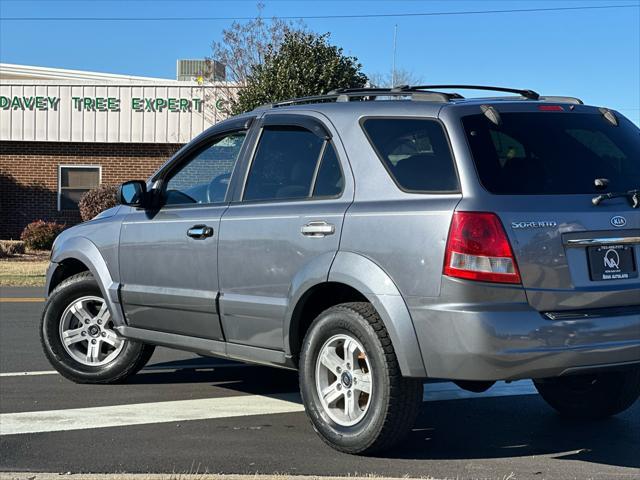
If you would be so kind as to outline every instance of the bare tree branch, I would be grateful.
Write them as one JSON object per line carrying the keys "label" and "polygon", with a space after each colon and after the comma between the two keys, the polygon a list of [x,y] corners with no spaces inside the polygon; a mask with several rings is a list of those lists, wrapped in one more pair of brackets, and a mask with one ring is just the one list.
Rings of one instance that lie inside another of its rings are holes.
{"label": "bare tree branch", "polygon": [[424,82],[421,75],[414,74],[414,73],[405,69],[396,69],[395,76],[395,85],[392,86],[393,72],[381,73],[380,72],[368,74],[370,85],[375,87],[388,88],[401,85],[417,85]]}
{"label": "bare tree branch", "polygon": [[[265,19],[262,15],[264,4],[258,2],[257,7],[258,12],[256,18],[243,23],[235,21],[227,28],[222,31],[222,37],[220,41],[214,41],[211,45],[211,54],[206,60],[210,65],[204,81],[217,86],[208,96],[216,95],[216,100],[204,99],[217,102],[216,107],[224,113],[229,115],[236,100],[239,89],[246,85],[247,79],[257,65],[262,64],[268,52],[278,51],[286,33],[292,31],[306,31],[306,27],[302,21],[298,22],[285,21],[276,17]],[[226,71],[226,78],[225,82],[215,81],[213,65],[214,60],[224,64]]]}

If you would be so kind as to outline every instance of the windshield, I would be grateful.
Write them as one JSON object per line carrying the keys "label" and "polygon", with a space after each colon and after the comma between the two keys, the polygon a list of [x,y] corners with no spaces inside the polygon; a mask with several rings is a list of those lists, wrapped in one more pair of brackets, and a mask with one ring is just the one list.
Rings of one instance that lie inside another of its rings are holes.
{"label": "windshield", "polygon": [[481,182],[488,191],[495,194],[585,194],[598,192],[593,181],[598,178],[609,179],[609,191],[624,191],[640,188],[640,129],[624,118],[618,117],[619,125],[615,126],[597,113],[520,112],[515,113],[500,113],[501,125],[496,125],[482,114],[463,117],[462,121]]}

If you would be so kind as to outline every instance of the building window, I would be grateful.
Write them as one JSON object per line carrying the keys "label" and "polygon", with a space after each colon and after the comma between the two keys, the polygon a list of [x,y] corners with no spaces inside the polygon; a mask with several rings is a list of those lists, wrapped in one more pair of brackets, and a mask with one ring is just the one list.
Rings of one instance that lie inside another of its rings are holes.
{"label": "building window", "polygon": [[83,194],[99,185],[101,180],[101,166],[71,166],[61,165],[59,169],[58,194],[58,210],[77,210],[80,199]]}

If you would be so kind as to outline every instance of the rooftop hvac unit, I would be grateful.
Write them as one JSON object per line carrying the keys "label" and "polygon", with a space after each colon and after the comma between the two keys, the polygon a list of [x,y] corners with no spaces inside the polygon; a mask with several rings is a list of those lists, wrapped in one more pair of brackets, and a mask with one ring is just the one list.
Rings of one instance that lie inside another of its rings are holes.
{"label": "rooftop hvac unit", "polygon": [[179,59],[177,62],[177,81],[196,81],[199,77],[210,80],[217,81],[224,81],[226,78],[225,65],[217,61],[198,60],[188,59]]}

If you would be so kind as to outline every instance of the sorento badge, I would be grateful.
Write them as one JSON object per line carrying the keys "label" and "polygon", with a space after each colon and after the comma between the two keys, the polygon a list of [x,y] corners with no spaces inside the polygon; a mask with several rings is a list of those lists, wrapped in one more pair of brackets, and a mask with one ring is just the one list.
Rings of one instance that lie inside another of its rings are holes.
{"label": "sorento badge", "polygon": [[518,222],[512,222],[510,226],[514,229],[519,229],[540,228],[553,228],[557,227],[557,222],[553,221],[522,221]]}

